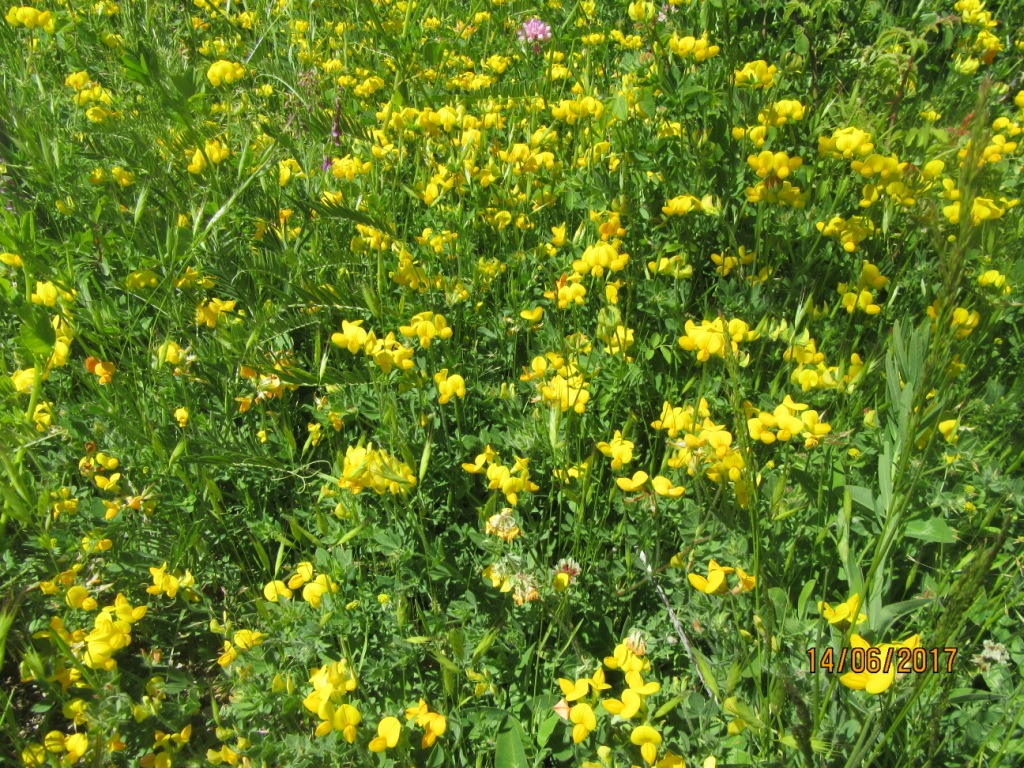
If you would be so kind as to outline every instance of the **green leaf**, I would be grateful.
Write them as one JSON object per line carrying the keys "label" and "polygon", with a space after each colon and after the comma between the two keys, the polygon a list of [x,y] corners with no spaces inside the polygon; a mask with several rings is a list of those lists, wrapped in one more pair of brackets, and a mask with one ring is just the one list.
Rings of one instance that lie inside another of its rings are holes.
{"label": "green leaf", "polygon": [[671,699],[660,707],[655,713],[654,720],[658,720],[673,710],[677,706],[684,701],[685,696],[680,695]]}
{"label": "green leaf", "polygon": [[610,107],[612,114],[620,121],[625,122],[628,118],[628,104],[624,96],[618,95],[612,101]]}
{"label": "green leaf", "polygon": [[929,520],[908,522],[905,532],[905,536],[933,543],[953,544],[956,540],[955,533],[942,518],[934,518]]}
{"label": "green leaf", "polygon": [[[397,232],[391,224],[383,220],[358,210],[342,205],[323,202],[316,206],[317,213],[325,218],[340,218],[371,227],[386,233],[393,238],[398,238]],[[302,209],[310,209],[308,203],[289,197],[289,203]],[[415,197],[415,191],[411,192]]]}
{"label": "green leaf", "polygon": [[879,633],[885,633],[892,624],[899,618],[914,611],[923,606],[932,603],[931,599],[917,598],[911,600],[903,601],[885,606],[877,611],[873,617],[872,628]]}
{"label": "green leaf", "polygon": [[24,305],[16,311],[22,322],[19,339],[23,347],[35,358],[45,358],[49,356],[56,340],[55,332],[45,311],[41,308],[34,305]]}
{"label": "green leaf", "polygon": [[803,618],[806,604],[812,593],[816,584],[816,576],[807,581],[802,589],[798,599],[797,614],[797,618]]}
{"label": "green leaf", "polygon": [[537,742],[540,747],[546,746],[557,724],[561,720],[560,715],[553,714],[539,724],[537,735]]}
{"label": "green leaf", "polygon": [[764,722],[753,712],[748,705],[734,697],[730,697],[723,702],[723,708],[728,712],[745,723],[750,727],[759,730],[766,727]]}
{"label": "green leaf", "polygon": [[525,735],[519,722],[507,714],[499,726],[498,732],[495,744],[495,768],[528,768],[528,763],[524,747]]}
{"label": "green leaf", "polygon": [[876,512],[875,501],[871,490],[865,487],[852,485],[847,484],[846,487],[852,500],[873,513]]}
{"label": "green leaf", "polygon": [[713,674],[713,670],[710,665],[701,653],[695,648],[691,648],[692,653],[705,682],[715,698],[720,698],[720,693],[718,685]]}

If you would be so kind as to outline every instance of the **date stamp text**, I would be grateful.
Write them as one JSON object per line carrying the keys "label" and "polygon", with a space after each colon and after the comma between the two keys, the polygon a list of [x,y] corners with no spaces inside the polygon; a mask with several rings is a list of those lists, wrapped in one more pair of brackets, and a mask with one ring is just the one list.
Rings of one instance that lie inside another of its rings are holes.
{"label": "date stamp text", "polygon": [[809,658],[811,674],[823,670],[831,673],[843,674],[848,672],[873,674],[894,671],[898,674],[920,673],[951,673],[958,649],[954,647],[938,648],[912,648],[891,646],[885,649],[877,647],[863,648],[859,647],[849,648],[845,647],[840,650],[810,648],[806,651]]}

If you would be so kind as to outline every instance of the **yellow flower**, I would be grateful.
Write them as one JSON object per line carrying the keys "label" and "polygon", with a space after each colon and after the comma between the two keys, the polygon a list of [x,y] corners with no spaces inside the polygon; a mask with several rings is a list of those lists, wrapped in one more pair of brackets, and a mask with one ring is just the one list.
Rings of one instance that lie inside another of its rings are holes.
{"label": "yellow flower", "polygon": [[662,739],[659,733],[653,727],[646,725],[640,725],[633,729],[631,733],[630,739],[633,744],[640,746],[642,755],[645,761],[648,765],[653,764],[657,756],[657,745],[662,744]]}
{"label": "yellow flower", "polygon": [[368,332],[361,327],[363,320],[351,322],[347,320],[343,320],[342,325],[342,331],[334,333],[331,338],[332,343],[339,347],[346,349],[352,354],[356,354],[365,351],[370,340],[370,336]]}
{"label": "yellow flower", "polygon": [[734,81],[737,87],[767,88],[774,84],[774,77],[778,70],[775,65],[769,65],[762,59],[745,64],[741,70],[734,70]]}
{"label": "yellow flower", "polygon": [[43,432],[52,425],[52,404],[48,402],[44,401],[37,404],[32,418],[38,432]]}
{"label": "yellow flower", "polygon": [[448,369],[443,369],[434,375],[434,379],[439,393],[439,404],[447,404],[453,397],[464,398],[466,394],[466,387],[465,382],[462,376],[457,374],[448,375]]}
{"label": "yellow flower", "polygon": [[595,713],[590,705],[585,703],[579,703],[569,709],[569,719],[574,725],[572,733],[573,743],[578,744],[584,740],[590,732],[596,729],[597,725]]}
{"label": "yellow flower", "polygon": [[51,281],[36,281],[35,289],[30,297],[32,303],[49,307],[53,307],[56,303],[58,296],[58,292],[56,287]]}
{"label": "yellow flower", "polygon": [[660,682],[652,681],[645,683],[639,670],[627,671],[625,676],[626,682],[630,690],[644,697],[658,692],[661,688]]}
{"label": "yellow flower", "polygon": [[65,600],[68,606],[74,609],[79,609],[88,611],[95,610],[98,606],[97,601],[89,595],[88,591],[84,586],[76,585],[67,590]]}
{"label": "yellow flower", "polygon": [[682,349],[696,353],[697,362],[705,362],[713,356],[725,358],[727,345],[735,356],[739,351],[739,343],[753,340],[759,338],[759,332],[751,331],[747,323],[737,318],[724,323],[722,317],[711,321],[702,321],[699,327],[691,320],[687,320],[684,328],[687,335],[679,337],[678,342]]}
{"label": "yellow flower", "polygon": [[197,148],[192,155],[187,170],[194,175],[200,175],[207,167],[207,162],[201,150]]}
{"label": "yellow flower", "polygon": [[417,726],[424,728],[425,732],[421,744],[422,749],[427,749],[435,743],[437,738],[445,733],[447,729],[447,719],[438,713],[430,712],[425,700],[421,698],[416,707],[408,708],[405,713],[408,722],[415,719]]}
{"label": "yellow flower", "polygon": [[154,584],[146,588],[147,593],[155,595],[166,594],[169,598],[174,598],[180,588],[186,588],[194,585],[194,577],[187,569],[185,575],[179,578],[167,573],[167,565],[165,561],[160,568],[151,567],[149,568]]}
{"label": "yellow flower", "polygon": [[[893,660],[889,665],[884,662],[888,659],[894,659],[894,651],[899,648],[914,649],[921,647],[920,636],[916,634],[906,640],[893,644],[884,643],[877,646],[878,658],[882,661],[879,671],[873,673],[869,672],[850,672],[840,676],[840,683],[849,688],[856,690],[864,690],[873,695],[880,694],[889,688],[895,680],[897,663]],[[850,640],[853,649],[863,649],[866,657],[872,646],[858,634],[852,634]]]}
{"label": "yellow flower", "polygon": [[184,428],[187,426],[189,419],[189,412],[187,408],[183,407],[179,407],[174,412],[174,416],[180,428]]}
{"label": "yellow flower", "polygon": [[91,669],[101,669],[112,670],[118,665],[112,657],[113,653],[126,647],[130,644],[131,638],[130,633],[131,623],[122,617],[122,613],[117,613],[117,619],[111,618],[111,608],[104,608],[95,618],[93,630],[84,638],[86,649],[83,659],[84,663]]}
{"label": "yellow flower", "polygon": [[849,626],[856,626],[867,620],[867,616],[859,612],[859,608],[861,600],[860,595],[855,594],[846,601],[838,605],[833,609],[827,602],[818,602],[818,608],[823,618],[830,624],[845,628]]}
{"label": "yellow flower", "polygon": [[633,492],[643,487],[649,478],[648,474],[643,471],[638,471],[630,478],[618,478],[616,481],[617,486],[623,491],[629,493]]}
{"label": "yellow flower", "polygon": [[855,127],[836,128],[831,137],[819,137],[819,155],[828,155],[836,159],[852,159],[856,156],[868,156],[874,148],[869,134]]}
{"label": "yellow flower", "polygon": [[224,764],[235,766],[239,763],[239,755],[227,745],[223,744],[219,750],[215,750],[211,748],[207,750],[206,755],[207,761],[216,766]]}
{"label": "yellow flower", "polygon": [[635,716],[639,711],[643,701],[642,697],[635,691],[631,689],[627,689],[622,692],[621,699],[610,698],[602,700],[603,707],[610,713],[628,720]]}
{"label": "yellow flower", "polygon": [[692,195],[684,194],[673,198],[667,201],[665,206],[662,207],[663,214],[670,216],[682,216],[694,211],[703,212],[704,208],[701,200]]}
{"label": "yellow flower", "polygon": [[580,259],[573,261],[572,266],[575,273],[579,275],[585,275],[592,274],[598,277],[603,276],[606,270],[613,272],[621,271],[628,264],[629,258],[628,254],[620,253],[617,242],[614,244],[603,240],[587,247]]}
{"label": "yellow flower", "polygon": [[706,594],[721,594],[727,591],[726,574],[734,572],[733,568],[720,566],[716,561],[710,560],[708,568],[708,575],[706,578],[698,574],[692,573],[688,574],[688,580],[695,589]]}
{"label": "yellow flower", "polygon": [[499,588],[502,593],[508,592],[512,590],[512,586],[510,574],[506,572],[505,567],[498,563],[493,563],[483,570],[482,576],[491,581],[492,587]]}
{"label": "yellow flower", "polygon": [[317,714],[324,716],[324,721],[317,727],[316,736],[326,735],[331,729],[339,731],[349,744],[354,743],[357,733],[356,727],[361,721],[361,715],[355,707],[349,704],[341,704],[336,707],[328,701]]}
{"label": "yellow flower", "polygon": [[382,719],[379,723],[377,729],[378,736],[370,741],[369,746],[370,751],[375,752],[382,752],[388,749],[392,749],[397,745],[401,735],[401,722],[395,717],[389,716]]}
{"label": "yellow flower", "polygon": [[985,272],[978,277],[978,284],[984,287],[992,287],[1000,290],[1004,293],[1011,293],[1011,287],[1006,284],[1006,276],[994,269]]}
{"label": "yellow flower", "polygon": [[250,630],[245,629],[235,632],[233,638],[233,643],[241,650],[248,650],[262,643],[266,635],[262,633]]}
{"label": "yellow flower", "polygon": [[704,32],[699,39],[692,36],[680,37],[674,32],[669,42],[669,48],[676,55],[684,59],[692,57],[696,62],[702,62],[719,54],[720,47],[709,43],[708,33]]}
{"label": "yellow flower", "polygon": [[217,660],[217,664],[223,667],[229,666],[237,657],[238,653],[237,651],[230,641],[225,640],[223,646],[223,651]]}
{"label": "yellow flower", "polygon": [[111,169],[111,174],[121,187],[126,187],[133,185],[135,180],[134,174],[119,167],[115,167]]}
{"label": "yellow flower", "polygon": [[634,639],[632,634],[616,646],[612,656],[605,657],[603,661],[605,667],[609,669],[618,669],[625,673],[635,671],[642,672],[650,669],[650,661],[643,656],[647,649],[640,638]]}
{"label": "yellow flower", "polygon": [[603,668],[599,668],[591,678],[586,677],[575,680],[575,681],[564,678],[559,678],[558,683],[566,701],[571,702],[577,701],[587,696],[592,687],[595,692],[611,687],[605,683]]}
{"label": "yellow flower", "polygon": [[420,346],[424,348],[429,347],[435,338],[444,340],[450,338],[453,334],[453,330],[448,325],[443,315],[427,311],[413,316],[408,325],[400,326],[399,331],[402,335],[410,338],[418,337]]}
{"label": "yellow flower", "polygon": [[302,594],[302,599],[308,603],[314,608],[320,608],[322,596],[328,593],[336,593],[339,589],[338,584],[325,574],[321,574],[303,587]]}
{"label": "yellow flower", "polygon": [[112,362],[99,361],[96,357],[91,356],[86,358],[85,365],[87,370],[98,377],[98,384],[102,386],[110,384],[117,370],[116,365]]}
{"label": "yellow flower", "polygon": [[522,533],[512,514],[511,508],[505,508],[500,513],[493,515],[487,520],[485,532],[489,535],[493,535],[507,543]]}
{"label": "yellow flower", "polygon": [[263,589],[264,596],[268,601],[277,603],[282,599],[290,599],[293,594],[292,590],[282,581],[278,580],[274,580],[266,584]]}
{"label": "yellow flower", "polygon": [[7,23],[14,27],[22,26],[27,29],[40,28],[51,34],[55,31],[55,19],[50,11],[41,11],[30,6],[11,6],[5,17]]}
{"label": "yellow flower", "polygon": [[65,86],[72,88],[76,91],[80,91],[90,84],[91,80],[87,71],[78,71],[68,75],[65,80]]}
{"label": "yellow flower", "polygon": [[790,157],[784,152],[772,152],[765,150],[758,154],[749,156],[747,160],[749,165],[760,179],[774,176],[781,180],[786,178],[794,171],[801,168],[803,160],[799,157]]}
{"label": "yellow flower", "polygon": [[656,494],[660,496],[666,496],[670,498],[677,498],[685,494],[686,488],[681,486],[675,486],[669,478],[659,475],[652,478],[652,486]]}
{"label": "yellow flower", "polygon": [[245,68],[236,62],[225,60],[219,60],[211,64],[207,72],[207,78],[213,86],[218,86],[222,84],[230,84],[242,78],[246,73]]}
{"label": "yellow flower", "polygon": [[279,171],[279,186],[284,187],[293,176],[296,178],[304,178],[305,174],[297,161],[293,158],[289,158],[278,163]]}
{"label": "yellow flower", "polygon": [[632,451],[635,446],[633,443],[623,438],[621,431],[616,430],[611,442],[601,442],[596,445],[603,455],[612,459],[610,467],[614,470],[618,470],[624,465],[630,463],[632,459]]}
{"label": "yellow flower", "polygon": [[733,594],[737,594],[753,590],[756,585],[756,576],[748,574],[740,568],[736,568],[736,574],[740,583],[732,591]]}
{"label": "yellow flower", "polygon": [[225,301],[215,298],[197,305],[196,312],[195,321],[197,325],[204,324],[209,328],[216,327],[220,314],[234,311],[236,300]]}

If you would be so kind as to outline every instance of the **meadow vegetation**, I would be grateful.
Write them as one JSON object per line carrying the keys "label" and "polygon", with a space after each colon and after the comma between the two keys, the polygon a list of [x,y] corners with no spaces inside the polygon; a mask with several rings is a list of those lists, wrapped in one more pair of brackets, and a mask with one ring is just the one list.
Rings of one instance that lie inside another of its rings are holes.
{"label": "meadow vegetation", "polygon": [[1008,0],[676,0],[670,1],[194,0],[190,3],[41,0],[0,12],[0,724],[3,765],[176,767],[473,766],[1010,766],[1024,764],[1024,568],[1021,564],[1024,436],[1024,227],[1021,216],[1024,110],[1024,5]]}

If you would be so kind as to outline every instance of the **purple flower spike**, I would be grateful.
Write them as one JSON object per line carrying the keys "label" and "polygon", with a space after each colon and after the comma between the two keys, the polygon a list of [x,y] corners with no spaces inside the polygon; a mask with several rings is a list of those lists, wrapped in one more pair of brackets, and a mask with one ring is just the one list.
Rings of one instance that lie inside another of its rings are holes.
{"label": "purple flower spike", "polygon": [[521,42],[537,43],[538,41],[543,42],[548,42],[551,38],[551,27],[536,16],[523,23],[517,34],[518,38]]}

